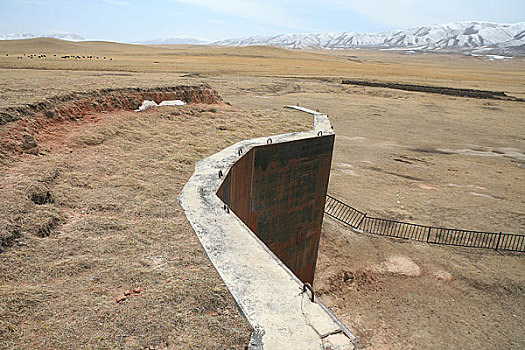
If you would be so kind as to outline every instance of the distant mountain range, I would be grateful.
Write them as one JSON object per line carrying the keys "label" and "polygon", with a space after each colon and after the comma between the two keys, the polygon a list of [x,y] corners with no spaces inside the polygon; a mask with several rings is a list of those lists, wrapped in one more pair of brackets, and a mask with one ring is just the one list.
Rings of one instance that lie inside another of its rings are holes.
{"label": "distant mountain range", "polygon": [[[518,55],[525,55],[525,21],[514,24],[501,24],[481,22],[458,22],[454,23],[425,26],[402,30],[379,33],[369,33],[365,34],[353,32],[305,34],[286,34],[270,36],[255,36],[211,42],[190,38],[163,38],[134,43],[149,45],[188,45],[205,44],[229,46],[251,46],[255,45],[274,46],[293,49],[308,48],[331,49],[360,48],[372,48],[386,50],[458,52],[470,54],[495,55],[513,56]],[[58,32],[46,34],[0,34],[0,40],[28,39],[40,37],[46,37],[74,41],[83,41],[83,37],[75,33]]]}
{"label": "distant mountain range", "polygon": [[135,44],[150,45],[196,45],[208,43],[208,42],[197,39],[191,38],[158,38],[160,39],[156,39],[145,41],[139,42],[135,42]]}
{"label": "distant mountain range", "polygon": [[53,32],[55,33],[41,34],[24,33],[2,34],[0,32],[0,40],[12,40],[31,39],[44,37],[45,38],[54,38],[63,40],[74,41],[81,41],[85,40],[84,37],[74,33],[60,32]]}
{"label": "distant mountain range", "polygon": [[[75,33],[61,32],[53,32],[45,34],[22,33],[18,33],[4,34],[0,33],[0,40],[20,40],[24,39],[45,38],[53,38],[65,40],[70,41],[84,41],[85,38]],[[169,37],[137,42],[132,42],[133,44],[150,45],[193,45],[204,44],[209,43],[198,39],[190,38],[177,38]]]}
{"label": "distant mountain range", "polygon": [[362,48],[397,49],[437,51],[435,50],[464,51],[483,54],[525,54],[525,22],[513,24],[501,24],[477,22],[459,22],[453,23],[418,27],[406,30],[402,30],[379,33],[364,34],[353,32],[305,34],[287,34],[272,36],[256,36],[218,41],[212,44],[230,46],[241,46],[264,45],[276,46],[286,48],[316,48],[329,49]]}

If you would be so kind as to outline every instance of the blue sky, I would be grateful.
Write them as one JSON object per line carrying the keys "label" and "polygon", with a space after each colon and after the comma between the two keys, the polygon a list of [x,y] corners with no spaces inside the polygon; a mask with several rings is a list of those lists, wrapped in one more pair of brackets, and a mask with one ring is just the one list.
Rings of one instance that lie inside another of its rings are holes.
{"label": "blue sky", "polygon": [[48,33],[54,31],[74,32],[90,39],[127,42],[140,41],[165,37],[187,37],[214,40],[246,36],[291,33],[340,32],[344,31],[375,32],[408,28],[420,25],[472,20],[505,23],[525,22],[525,0],[513,0],[391,0],[345,0],[304,1],[294,0],[151,0],[147,1],[131,0],[93,0],[77,1],[55,0],[0,0],[0,33]]}

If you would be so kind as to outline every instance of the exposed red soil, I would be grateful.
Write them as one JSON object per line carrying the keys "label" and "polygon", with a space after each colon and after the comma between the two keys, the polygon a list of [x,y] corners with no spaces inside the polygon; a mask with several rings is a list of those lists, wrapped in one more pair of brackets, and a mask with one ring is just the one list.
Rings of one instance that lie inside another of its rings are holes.
{"label": "exposed red soil", "polygon": [[38,155],[41,151],[38,146],[39,142],[46,137],[45,134],[59,133],[54,137],[59,137],[61,131],[81,122],[90,124],[99,120],[106,113],[121,110],[136,110],[144,100],[152,100],[158,103],[168,100],[181,100],[188,103],[223,104],[222,100],[218,93],[205,84],[193,86],[182,86],[148,89],[129,88],[119,89],[107,89],[83,93],[75,93],[63,96],[58,96],[33,104],[0,110],[0,163],[14,155],[20,155],[24,153]]}

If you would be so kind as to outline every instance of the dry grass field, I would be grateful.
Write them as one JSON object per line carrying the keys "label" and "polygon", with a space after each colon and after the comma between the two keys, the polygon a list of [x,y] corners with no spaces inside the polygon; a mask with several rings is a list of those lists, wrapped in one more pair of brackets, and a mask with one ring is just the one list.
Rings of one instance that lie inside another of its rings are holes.
{"label": "dry grass field", "polygon": [[[10,236],[8,247],[2,247],[0,271],[1,348],[91,348],[95,349],[136,348],[175,348],[244,349],[251,329],[239,315],[227,290],[209,262],[177,203],[177,194],[191,175],[196,161],[246,137],[265,135],[269,131],[301,129],[301,124],[288,119],[290,113],[265,118],[264,113],[248,113],[222,105],[192,105],[185,107],[166,107],[139,113],[126,111],[52,127],[36,137],[42,156],[26,156],[2,170],[0,197],[2,203],[1,234]],[[132,291],[125,301],[126,291]]]}
{"label": "dry grass field", "polygon": [[[310,127],[309,116],[281,110],[284,104],[298,104],[329,113],[337,135],[329,192],[351,205],[376,216],[438,226],[519,233],[525,230],[525,131],[524,102],[474,99],[340,84],[342,78],[504,91],[514,97],[525,98],[525,58],[497,61],[458,55],[407,55],[399,52],[359,51],[293,51],[262,47],[236,48],[189,46],[148,47],[108,43],[70,43],[51,39],[0,42],[0,108],[14,107],[73,92],[107,88],[168,86],[207,83],[232,105],[195,105],[163,108],[142,113],[126,112],[100,113],[89,117],[51,125],[33,135],[42,154],[15,156],[2,167],[0,229],[16,236],[0,255],[0,344],[5,348],[224,348],[243,348],[250,329],[239,317],[228,294],[181,213],[175,197],[192,171],[194,162],[240,139]],[[525,347],[525,261],[522,254],[433,246],[358,234],[330,219],[325,220],[315,287],[327,304],[360,339],[361,349],[446,349],[516,349]],[[141,290],[120,304],[114,299],[133,287]],[[60,58],[67,55],[96,57],[92,59]],[[26,58],[30,54],[46,54],[44,58]],[[36,204],[31,198],[44,198],[44,204]]]}

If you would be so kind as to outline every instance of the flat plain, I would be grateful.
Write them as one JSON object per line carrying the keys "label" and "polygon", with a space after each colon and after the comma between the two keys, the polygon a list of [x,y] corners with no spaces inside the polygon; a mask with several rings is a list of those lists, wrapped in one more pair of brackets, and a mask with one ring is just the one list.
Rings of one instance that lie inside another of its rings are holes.
{"label": "flat plain", "polygon": [[[75,347],[102,348],[219,348],[244,347],[250,328],[239,316],[225,288],[184,219],[175,198],[197,161],[241,139],[307,128],[313,123],[307,115],[283,110],[283,105],[296,104],[328,113],[337,134],[329,193],[358,209],[379,217],[437,226],[523,234],[525,227],[525,144],[524,101],[479,99],[340,84],[347,79],[504,91],[510,96],[525,98],[525,58],[498,61],[453,54],[411,54],[365,50],[332,51],[188,46],[154,47],[95,42],[73,43],[50,39],[0,42],[0,106],[3,110],[75,92],[115,88],[142,88],[208,83],[229,104],[164,107],[142,113],[126,111],[101,112],[77,119],[47,123],[32,133],[40,149],[39,155],[10,155],[2,167],[0,228],[4,237],[12,236],[13,227],[19,227],[17,237],[0,254],[0,324],[4,348],[52,348]],[[361,349],[451,348],[466,349],[492,348],[516,349],[525,347],[525,274],[523,254],[434,246],[360,234],[326,217],[314,286],[323,300],[359,338]],[[44,188],[54,199],[44,204],[33,203],[30,198]],[[134,287],[142,291],[119,304],[115,297]],[[39,235],[41,222],[51,223],[49,234]],[[2,139],[16,131],[2,125]]]}

